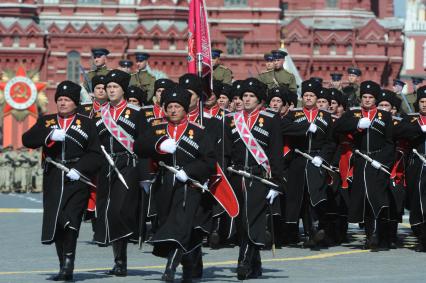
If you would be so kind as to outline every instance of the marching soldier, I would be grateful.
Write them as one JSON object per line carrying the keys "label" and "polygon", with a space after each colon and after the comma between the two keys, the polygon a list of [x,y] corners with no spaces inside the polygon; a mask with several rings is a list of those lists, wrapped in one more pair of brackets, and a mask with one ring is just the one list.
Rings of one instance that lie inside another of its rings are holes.
{"label": "marching soldier", "polygon": [[190,121],[187,117],[191,95],[188,90],[179,87],[174,90],[167,90],[171,93],[164,97],[163,102],[167,121],[153,126],[154,140],[148,143],[138,138],[136,150],[140,152],[148,152],[157,162],[162,160],[168,167],[160,167],[159,176],[152,189],[158,212],[159,226],[152,238],[148,241],[154,245],[153,254],[157,256],[167,258],[167,263],[165,271],[162,277],[162,281],[173,282],[177,265],[182,262],[183,271],[182,282],[191,282],[195,267],[201,259],[197,248],[201,247],[204,231],[198,220],[198,212],[203,206],[203,193],[201,188],[195,185],[204,184],[215,171],[216,162],[213,142],[205,128],[196,123]]}
{"label": "marching soldier", "polygon": [[362,74],[361,70],[359,68],[355,67],[349,67],[347,73],[348,71],[348,82],[349,82],[348,86],[344,87],[341,91],[345,94],[348,108],[358,106],[360,105],[360,92],[359,79]]}
{"label": "marching soldier", "polygon": [[322,89],[317,97],[316,103],[316,107],[321,110],[329,111],[330,106],[331,102],[331,97],[330,92],[328,88],[322,88]]}
{"label": "marching soldier", "polygon": [[222,84],[222,88],[219,92],[219,96],[217,100],[219,107],[224,110],[229,111],[230,104],[232,99],[231,94],[232,86],[227,84]]}
{"label": "marching soldier", "polygon": [[283,87],[278,87],[280,88],[275,88],[268,90],[267,103],[268,106],[270,107],[265,110],[269,110],[275,113],[278,113],[279,117],[282,118],[286,115],[288,114],[290,103],[289,101],[290,95],[287,88]]}
{"label": "marching soldier", "polygon": [[288,170],[288,190],[286,198],[286,204],[285,219],[286,223],[297,223],[301,214],[304,227],[305,234],[307,238],[304,244],[305,247],[314,248],[325,236],[324,229],[317,230],[313,222],[318,219],[320,223],[324,223],[325,211],[327,198],[328,174],[322,166],[324,164],[329,164],[333,153],[335,149],[335,145],[332,138],[332,119],[330,114],[326,111],[317,108],[317,100],[321,93],[322,87],[317,81],[311,80],[302,82],[302,90],[303,108],[295,108],[285,117],[282,123],[282,134],[287,137],[290,149],[300,152],[294,152]]}
{"label": "marching soldier", "polygon": [[111,70],[106,67],[107,59],[107,55],[110,53],[108,49],[104,48],[94,48],[91,50],[93,58],[93,63],[95,67],[96,68],[88,72],[88,81],[85,81],[83,85],[86,90],[90,93],[92,91],[93,85],[91,87],[90,85],[93,78],[95,76],[103,75],[104,76]]}
{"label": "marching soldier", "polygon": [[100,112],[102,106],[106,104],[108,99],[105,88],[106,80],[105,75],[96,75],[91,79],[91,84],[93,88],[92,93],[93,91],[93,101],[91,102],[82,103],[77,112],[90,118],[94,118],[97,112]]}
{"label": "marching soldier", "polygon": [[141,88],[134,86],[129,86],[127,91],[126,94],[126,99],[128,103],[133,105],[137,107],[141,107],[145,105],[147,94]]}
{"label": "marching soldier", "polygon": [[119,61],[119,65],[118,69],[128,73],[130,74],[132,73],[131,71],[132,65],[133,67],[133,62],[130,60],[121,60]]}
{"label": "marching soldier", "polygon": [[168,90],[173,89],[176,85],[176,83],[169,79],[168,79],[162,78],[164,79],[159,79],[155,81],[154,86],[154,90],[153,105],[145,105],[143,108],[145,111],[146,118],[149,124],[150,123],[156,119],[163,118],[164,116],[164,112],[161,105],[162,94]]}
{"label": "marching soldier", "polygon": [[288,88],[292,92],[296,93],[297,89],[296,81],[294,75],[284,69],[284,62],[286,55],[287,57],[287,52],[279,50],[275,50],[271,51],[273,56],[274,60],[274,69],[259,74],[258,79],[262,82],[267,85],[268,89],[283,86]]}
{"label": "marching soldier", "polygon": [[89,194],[90,178],[97,170],[101,159],[101,155],[95,125],[89,118],[76,113],[79,102],[81,87],[70,81],[63,81],[58,85],[55,96],[55,100],[57,104],[58,113],[44,116],[38,119],[37,123],[23,135],[22,141],[25,146],[33,149],[43,147],[44,164],[43,205],[42,244],[55,244],[60,266],[60,272],[51,279],[55,281],[72,281],[77,240],[83,212],[86,208]]}
{"label": "marching soldier", "polygon": [[[385,246],[393,249],[397,248],[397,233],[398,223],[402,221],[402,217],[404,210],[405,192],[406,194],[405,185],[405,167],[408,151],[408,145],[406,140],[399,137],[400,124],[402,120],[402,118],[396,116],[392,116],[393,131],[394,137],[394,141],[396,149],[394,153],[395,157],[395,161],[390,171],[391,173],[389,187],[390,199],[389,216],[388,229],[389,235],[387,239],[385,239]],[[391,113],[397,100],[396,93],[389,90],[382,90],[376,102],[378,108]]]}
{"label": "marching soldier", "polygon": [[156,79],[148,70],[148,60],[150,57],[149,53],[137,52],[135,55],[136,65],[138,70],[131,75],[130,85],[137,86],[143,90],[147,93],[147,103],[151,105],[154,92],[154,86]]}
{"label": "marching soldier", "polygon": [[243,103],[241,97],[241,92],[242,88],[241,88],[243,80],[237,80],[233,82],[231,90],[231,94],[232,100],[231,98],[231,103],[229,111],[232,112],[237,112],[243,110]]}
{"label": "marching soldier", "polygon": [[407,187],[408,199],[410,210],[410,223],[413,230],[417,230],[418,244],[416,250],[420,252],[426,252],[426,212],[424,208],[426,204],[425,194],[426,186],[426,86],[422,86],[417,91],[417,98],[416,103],[419,110],[419,113],[408,115],[406,116],[400,126],[401,137],[408,139],[411,150],[408,165],[406,171]]}
{"label": "marching soldier", "polygon": [[224,52],[223,51],[218,49],[212,49],[211,53],[212,55],[213,75],[213,79],[216,80],[220,81],[223,83],[227,84],[231,84],[232,82],[233,75],[231,70],[225,66],[221,64],[220,54]]}
{"label": "marching soldier", "polygon": [[[282,138],[280,131],[279,119],[274,118],[274,114],[261,110],[262,105],[266,98],[267,86],[253,77],[242,82],[240,93],[243,103],[243,110],[235,113],[231,116],[227,117],[225,135],[226,133],[225,151],[229,157],[229,163],[235,171],[242,170],[252,175],[252,178],[243,177],[235,173],[231,174],[230,179],[240,206],[240,213],[236,219],[236,226],[240,244],[237,271],[237,276],[240,281],[250,278],[256,278],[262,275],[261,259],[259,249],[265,245],[265,234],[267,208],[271,205],[282,190],[282,179],[283,165],[281,156],[283,147]],[[266,182],[270,185],[265,185],[259,178]]]}
{"label": "marching soldier", "polygon": [[378,248],[380,235],[383,240],[387,238],[387,222],[389,210],[389,197],[388,193],[389,185],[389,168],[393,164],[394,154],[394,147],[392,131],[393,127],[391,114],[376,107],[375,103],[381,92],[381,88],[377,83],[370,81],[365,81],[360,84],[361,103],[361,107],[353,108],[336,121],[335,126],[336,133],[349,134],[353,135],[354,159],[354,166],[351,198],[348,210],[349,220],[350,223],[360,223],[364,222],[366,238],[365,249],[374,249]]}
{"label": "marching soldier", "polygon": [[120,70],[112,70],[106,76],[106,87],[109,103],[103,106],[95,116],[96,125],[104,156],[108,162],[103,161],[99,176],[96,205],[97,217],[94,239],[101,247],[112,243],[115,265],[107,274],[118,276],[127,276],[127,245],[129,241],[137,241],[138,190],[138,183],[140,175],[137,165],[137,158],[133,151],[134,140],[149,128],[140,108],[127,103],[125,99],[125,93],[129,85],[130,75]]}

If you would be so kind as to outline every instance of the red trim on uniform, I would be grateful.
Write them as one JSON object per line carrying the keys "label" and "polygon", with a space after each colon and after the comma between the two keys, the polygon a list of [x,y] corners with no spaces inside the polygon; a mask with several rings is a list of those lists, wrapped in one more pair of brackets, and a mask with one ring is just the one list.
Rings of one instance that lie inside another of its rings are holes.
{"label": "red trim on uniform", "polygon": [[180,123],[176,124],[175,123],[169,122],[167,126],[167,132],[170,138],[172,138],[176,141],[178,141],[181,137],[185,130],[188,124],[188,120],[185,116],[184,120],[183,118]]}
{"label": "red trim on uniform", "polygon": [[213,117],[217,116],[219,113],[219,112],[221,109],[217,103],[215,106],[214,104],[214,106],[210,108],[206,108],[205,106],[204,111],[205,112],[209,114]]}
{"label": "red trim on uniform", "polygon": [[303,111],[305,115],[306,116],[309,123],[312,123],[316,118],[318,114],[319,110],[319,109],[315,107],[311,109],[303,108]]}
{"label": "red trim on uniform", "polygon": [[243,113],[244,117],[244,120],[250,130],[251,130],[258,118],[259,117],[260,109],[257,109],[248,114],[244,109]]}
{"label": "red trim on uniform", "polygon": [[419,118],[419,122],[421,126],[426,125],[426,116],[420,114]]}
{"label": "red trim on uniform", "polygon": [[93,109],[96,113],[97,112],[101,111],[101,108],[108,103],[107,101],[102,104],[101,104],[97,101],[95,100],[93,103]]}
{"label": "red trim on uniform", "polygon": [[188,113],[188,120],[191,122],[196,122],[197,119],[199,115],[199,107],[197,106],[196,108]]}
{"label": "red trim on uniform", "polygon": [[153,113],[155,118],[162,118],[164,117],[164,113],[162,107],[157,104],[154,104],[153,109]]}
{"label": "red trim on uniform", "polygon": [[110,106],[111,106],[109,110],[110,110],[111,115],[116,122],[118,118],[127,106],[127,102],[126,100],[122,100],[118,105],[114,106],[110,104]]}
{"label": "red trim on uniform", "polygon": [[375,117],[377,113],[377,109],[376,106],[371,107],[370,109],[366,109],[362,108],[361,113],[362,111],[363,118],[369,118],[371,122],[372,121],[374,117]]}
{"label": "red trim on uniform", "polygon": [[72,122],[76,115],[77,114],[74,114],[66,117],[62,117],[58,115],[58,123],[60,127],[66,131],[67,131]]}

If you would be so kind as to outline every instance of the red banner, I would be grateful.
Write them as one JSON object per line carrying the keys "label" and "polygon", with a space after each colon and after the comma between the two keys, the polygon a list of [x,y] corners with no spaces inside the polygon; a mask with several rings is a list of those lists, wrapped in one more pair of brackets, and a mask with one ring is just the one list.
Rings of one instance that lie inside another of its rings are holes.
{"label": "red banner", "polygon": [[212,87],[211,77],[212,71],[211,46],[207,13],[207,11],[204,0],[191,0],[189,6],[188,31],[188,72],[198,74],[204,78],[210,77],[210,87]]}

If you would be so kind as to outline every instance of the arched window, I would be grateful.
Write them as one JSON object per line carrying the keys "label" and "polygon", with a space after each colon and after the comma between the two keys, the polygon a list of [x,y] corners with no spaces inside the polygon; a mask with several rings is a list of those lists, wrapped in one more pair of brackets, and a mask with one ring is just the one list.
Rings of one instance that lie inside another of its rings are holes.
{"label": "arched window", "polygon": [[329,8],[337,8],[338,0],[327,0],[326,2],[326,6]]}
{"label": "arched window", "polygon": [[80,54],[76,51],[70,51],[67,56],[67,79],[76,83],[79,83],[80,79]]}

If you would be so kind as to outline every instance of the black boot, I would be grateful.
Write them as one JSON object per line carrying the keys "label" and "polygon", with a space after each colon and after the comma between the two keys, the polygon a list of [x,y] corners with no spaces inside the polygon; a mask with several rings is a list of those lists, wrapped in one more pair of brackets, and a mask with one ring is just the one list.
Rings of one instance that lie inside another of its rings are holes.
{"label": "black boot", "polygon": [[77,231],[67,228],[64,232],[63,245],[63,260],[62,267],[59,273],[53,280],[56,281],[73,281],[73,274],[75,257],[77,238]]}
{"label": "black boot", "polygon": [[221,241],[219,232],[220,222],[220,217],[222,216],[219,216],[214,219],[215,223],[215,227],[214,229],[209,236],[209,245],[211,249],[219,249]]}
{"label": "black boot", "polygon": [[377,231],[376,222],[377,221],[372,218],[365,218],[364,227],[366,236],[366,240],[364,245],[364,249],[366,249],[377,250],[378,246],[378,236]]}
{"label": "black boot", "polygon": [[418,237],[418,245],[417,245],[415,250],[418,252],[426,252],[426,223],[424,223],[420,225],[420,227]]}
{"label": "black boot", "polygon": [[262,264],[261,259],[260,252],[259,248],[255,246],[254,249],[252,261],[252,271],[249,275],[248,277],[254,279],[259,277],[262,276]]}
{"label": "black boot", "polygon": [[123,277],[127,276],[127,239],[121,239],[112,243],[114,258],[115,265],[114,266],[111,270],[107,272],[107,274],[116,276]]}
{"label": "black boot", "polygon": [[199,247],[197,247],[192,253],[193,265],[192,278],[197,279],[198,279],[202,278],[203,274],[203,265],[202,254],[202,250],[201,246]]}
{"label": "black boot", "polygon": [[181,260],[182,268],[182,283],[190,283],[192,282],[193,264],[193,252],[191,252],[183,255]]}
{"label": "black boot", "polygon": [[378,230],[379,242],[379,246],[380,250],[389,250],[390,244],[390,240],[389,235],[390,237],[389,228],[389,221],[386,219],[379,219],[377,220],[378,224]]}
{"label": "black boot", "polygon": [[241,245],[239,255],[239,257],[237,269],[237,276],[238,280],[244,280],[249,278],[249,277],[252,273],[252,266],[253,258],[255,250],[253,246],[254,245],[252,245],[248,243],[244,245]]}
{"label": "black boot", "polygon": [[62,268],[63,268],[64,257],[63,246],[63,240],[62,235],[61,237],[57,237],[55,240],[55,245],[57,254],[59,261],[59,273],[49,278],[49,280],[58,281],[60,280]]}
{"label": "black boot", "polygon": [[391,221],[388,223],[389,241],[389,248],[392,249],[396,249],[398,245],[398,238],[397,234],[398,226],[398,222],[396,221]]}
{"label": "black boot", "polygon": [[161,280],[164,281],[169,282],[173,282],[174,280],[176,269],[179,264],[181,261],[182,255],[182,251],[180,248],[176,248],[169,253],[166,268],[162,276]]}

